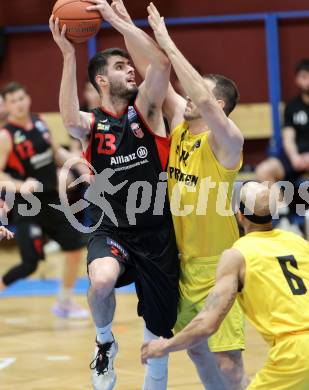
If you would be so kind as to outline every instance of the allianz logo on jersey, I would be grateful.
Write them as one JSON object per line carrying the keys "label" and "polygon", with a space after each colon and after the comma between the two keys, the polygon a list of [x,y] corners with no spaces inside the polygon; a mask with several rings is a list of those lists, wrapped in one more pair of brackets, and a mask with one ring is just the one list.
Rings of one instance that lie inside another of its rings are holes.
{"label": "allianz logo on jersey", "polygon": [[114,157],[111,157],[111,165],[115,165],[124,164],[132,161],[138,159],[136,158],[145,159],[148,155],[148,151],[146,147],[142,146],[137,149],[136,153],[132,153],[128,155],[122,155]]}

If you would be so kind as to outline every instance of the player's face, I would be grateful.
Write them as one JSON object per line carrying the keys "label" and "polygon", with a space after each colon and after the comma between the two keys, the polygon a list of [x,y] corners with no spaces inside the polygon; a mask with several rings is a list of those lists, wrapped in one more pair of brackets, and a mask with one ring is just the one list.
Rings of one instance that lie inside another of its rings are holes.
{"label": "player's face", "polygon": [[113,56],[109,58],[107,70],[107,74],[109,85],[109,90],[111,95],[117,97],[127,99],[131,98],[137,91],[137,86],[135,80],[135,71],[130,62],[127,58],[119,56]]}
{"label": "player's face", "polygon": [[[187,96],[186,98],[187,102],[184,114],[184,118],[186,121],[190,121],[201,118],[201,115],[196,105],[192,102],[191,98]],[[208,87],[211,91],[214,89],[216,84],[211,80],[206,78],[204,79]]]}
{"label": "player's face", "polygon": [[192,102],[191,98],[187,96],[186,99],[187,103],[185,108],[184,117],[184,118],[186,121],[190,121],[201,118],[200,112],[199,111],[196,105]]}
{"label": "player's face", "polygon": [[297,86],[301,91],[303,93],[309,94],[309,72],[304,70],[302,70],[298,72],[296,76],[296,84]]}
{"label": "player's face", "polygon": [[5,104],[8,114],[14,118],[19,119],[23,119],[29,115],[30,110],[31,100],[28,94],[22,89],[5,95]]}

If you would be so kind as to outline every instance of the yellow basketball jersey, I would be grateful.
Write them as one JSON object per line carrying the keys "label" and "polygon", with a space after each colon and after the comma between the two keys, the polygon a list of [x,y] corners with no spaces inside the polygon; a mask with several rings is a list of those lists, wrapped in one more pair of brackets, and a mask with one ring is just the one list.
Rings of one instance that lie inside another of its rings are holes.
{"label": "yellow basketball jersey", "polygon": [[275,340],[283,336],[305,332],[309,332],[309,245],[307,241],[291,232],[275,229],[270,231],[249,233],[234,243],[233,247],[240,251],[245,258],[246,270],[244,287],[238,297],[239,303],[248,317],[267,341],[272,345]]}
{"label": "yellow basketball jersey", "polygon": [[239,169],[231,170],[224,168],[217,160],[208,142],[209,130],[194,136],[189,130],[188,123],[185,122],[173,130],[168,169],[168,191],[178,247],[184,261],[196,258],[212,258],[217,257],[226,249],[232,246],[238,237],[238,229],[235,217],[231,209],[231,200],[233,184]]}

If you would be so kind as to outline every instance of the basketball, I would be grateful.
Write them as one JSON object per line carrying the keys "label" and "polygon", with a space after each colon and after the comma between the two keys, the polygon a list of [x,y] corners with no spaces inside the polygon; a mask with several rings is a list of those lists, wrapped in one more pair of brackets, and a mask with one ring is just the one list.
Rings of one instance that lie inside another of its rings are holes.
{"label": "basketball", "polygon": [[64,24],[67,26],[66,37],[71,41],[77,43],[81,43],[86,41],[90,38],[94,36],[99,30],[103,19],[101,15],[98,11],[87,11],[87,7],[94,4],[86,1],[76,0],[58,0],[55,4],[53,10],[53,14],[55,18],[58,17],[60,22],[60,29]]}

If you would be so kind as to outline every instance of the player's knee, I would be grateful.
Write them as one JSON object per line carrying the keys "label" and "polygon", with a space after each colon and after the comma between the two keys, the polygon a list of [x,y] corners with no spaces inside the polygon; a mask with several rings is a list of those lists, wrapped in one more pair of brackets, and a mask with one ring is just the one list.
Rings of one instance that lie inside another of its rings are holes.
{"label": "player's knee", "polygon": [[201,359],[205,359],[206,355],[210,353],[207,345],[203,343],[204,344],[198,344],[200,345],[191,348],[187,350],[187,353],[191,360],[195,363],[199,362]]}
{"label": "player's knee", "polygon": [[38,264],[37,262],[30,262],[22,265],[20,272],[21,270],[21,277],[24,278],[28,277],[29,276],[35,272],[37,268]]}
{"label": "player's knee", "polygon": [[242,358],[241,351],[230,351],[226,352],[215,353],[216,360],[220,371],[222,375],[229,384],[231,389],[239,389],[244,377],[244,371]]}
{"label": "player's knee", "polygon": [[147,365],[146,371],[147,369],[146,375],[148,375],[152,378],[156,380],[161,380],[161,379],[166,377],[167,376],[168,366],[168,356],[163,356],[165,357],[149,359],[148,358]]}
{"label": "player's knee", "polygon": [[102,274],[97,273],[92,275],[91,275],[90,279],[91,289],[101,295],[105,295],[107,297],[111,292],[114,289],[117,279],[114,274],[110,273],[106,273]]}

